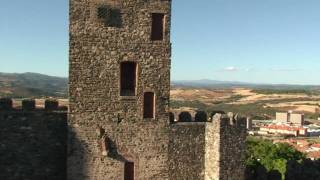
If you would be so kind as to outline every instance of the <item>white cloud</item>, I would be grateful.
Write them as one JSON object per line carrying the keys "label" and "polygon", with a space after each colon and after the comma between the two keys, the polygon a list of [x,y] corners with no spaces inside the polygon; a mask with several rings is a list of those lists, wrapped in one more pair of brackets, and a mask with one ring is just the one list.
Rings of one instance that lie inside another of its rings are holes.
{"label": "white cloud", "polygon": [[232,72],[240,70],[239,69],[233,66],[230,66],[225,68],[222,70],[227,71],[231,71]]}
{"label": "white cloud", "polygon": [[226,67],[220,70],[220,71],[229,72],[237,72],[242,71],[249,72],[253,70],[252,68],[240,68],[233,66],[230,66]]}

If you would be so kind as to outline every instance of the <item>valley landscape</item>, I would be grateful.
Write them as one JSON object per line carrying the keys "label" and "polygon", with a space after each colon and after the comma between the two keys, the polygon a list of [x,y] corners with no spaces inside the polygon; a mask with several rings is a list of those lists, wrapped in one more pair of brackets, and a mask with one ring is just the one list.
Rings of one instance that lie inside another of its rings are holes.
{"label": "valley landscape", "polygon": [[[198,81],[173,81],[170,93],[171,103],[171,110],[176,111],[194,111],[203,110],[208,112],[213,111],[237,112],[242,114],[251,116],[255,119],[273,119],[276,111],[288,111],[290,110],[298,112],[305,113],[307,118],[315,118],[319,116],[320,108],[320,86],[283,85],[278,85],[254,84],[238,82],[215,81],[209,80],[200,80]],[[15,106],[19,106],[21,99],[28,98],[35,98],[38,106],[43,106],[45,98],[55,98],[59,100],[62,105],[68,105],[67,95],[68,83],[68,78],[57,77],[34,73],[24,73],[20,74],[12,73],[0,73],[0,97],[7,97],[16,99]]]}
{"label": "valley landscape", "polygon": [[248,115],[256,119],[269,119],[274,118],[275,112],[280,111],[294,111],[302,113],[305,113],[307,118],[315,118],[319,114],[320,106],[320,88],[316,86],[296,86],[292,85],[288,86],[284,85],[273,86],[257,85],[254,86],[250,85],[246,86],[243,84],[238,87],[234,85],[227,87],[219,85],[209,87],[197,86],[199,87],[191,86],[173,86],[171,92],[171,107],[176,110],[178,109],[182,110],[186,109],[210,111],[230,111]]}
{"label": "valley landscape", "polygon": [[[299,179],[314,177],[313,179],[317,177],[317,173],[320,173],[317,169],[317,161],[310,161],[310,159],[317,160],[320,156],[320,150],[314,149],[320,142],[318,136],[302,137],[294,137],[281,134],[271,135],[259,135],[259,131],[260,127],[267,126],[272,120],[276,119],[276,113],[289,111],[304,114],[306,124],[311,124],[308,128],[319,131],[320,124],[318,120],[320,108],[320,86],[282,85],[261,85],[237,82],[205,81],[182,81],[178,82],[176,81],[171,83],[170,100],[170,111],[176,114],[183,112],[190,112],[193,116],[200,111],[204,111],[210,116],[216,112],[234,112],[249,117],[253,120],[253,128],[249,131],[247,140],[246,179],[250,180],[259,178],[264,176],[270,178],[282,176],[282,178],[295,176]],[[60,106],[68,106],[68,79],[33,73],[14,74],[0,73],[0,98],[12,98],[14,108],[21,109],[23,99],[35,99],[36,109],[43,109],[45,105],[45,99],[54,99],[58,100]],[[266,156],[263,162],[257,162],[260,156]],[[290,167],[290,162],[296,163],[295,167]],[[297,169],[301,169],[300,173],[296,175]],[[270,148],[275,153],[269,154]],[[180,121],[177,115],[175,121]],[[274,143],[281,143],[279,146]],[[277,174],[272,174],[274,170]],[[291,156],[295,158],[286,158]]]}
{"label": "valley landscape", "polygon": [[28,72],[26,73],[0,73],[0,97],[23,98],[29,98],[52,97],[62,97],[66,98],[67,96],[68,82],[67,78],[51,76],[41,74],[37,73],[32,73]]}

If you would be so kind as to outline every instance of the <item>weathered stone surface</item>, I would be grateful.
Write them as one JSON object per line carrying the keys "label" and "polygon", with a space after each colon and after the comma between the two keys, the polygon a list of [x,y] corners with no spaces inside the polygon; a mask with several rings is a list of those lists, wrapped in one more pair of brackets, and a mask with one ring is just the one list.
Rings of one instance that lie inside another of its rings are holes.
{"label": "weathered stone surface", "polygon": [[220,160],[220,166],[219,164],[220,170],[219,175],[220,179],[240,180],[244,179],[245,165],[245,154],[246,147],[245,149],[246,131],[246,117],[240,117],[237,115],[229,117],[224,115],[220,117],[218,116],[215,117],[214,121],[220,119],[220,154],[219,152]]}
{"label": "weathered stone surface", "polygon": [[[70,5],[70,111],[69,125],[70,131],[68,166],[68,179],[104,179],[124,179],[124,162],[129,161],[134,162],[135,169],[135,179],[168,179],[168,154],[169,122],[168,105],[170,85],[170,60],[171,54],[170,31],[171,1],[149,0],[132,0],[114,1],[92,0],[71,0]],[[132,97],[120,96],[120,63],[126,61],[136,62],[138,66],[137,75],[136,95]],[[119,9],[121,13],[121,26],[110,27],[97,16],[97,9],[102,6]],[[165,24],[164,39],[160,41],[151,41],[152,13],[165,13]],[[155,119],[143,119],[143,98],[144,92],[155,92]],[[104,157],[98,142],[100,141],[95,132],[96,126],[101,126],[110,140],[112,150]]]}
{"label": "weathered stone surface", "polygon": [[171,130],[169,146],[169,175],[170,179],[216,180],[244,180],[245,160],[245,150],[246,128],[246,118],[236,117],[231,118],[225,115],[221,116],[220,114],[215,116],[212,122],[179,122],[171,125]]}
{"label": "weathered stone surface", "polygon": [[[211,122],[174,122],[175,116],[169,113],[170,69],[171,46],[170,39],[171,0],[70,0],[70,85],[69,89],[70,97],[70,105],[68,117],[68,127],[66,123],[67,115],[64,108],[58,107],[58,102],[46,101],[46,109],[34,109],[34,101],[25,102],[22,110],[12,109],[12,101],[8,99],[0,99],[0,179],[14,180],[18,179],[79,180],[120,180],[125,178],[125,162],[134,162],[134,179],[143,180],[183,179],[202,180],[242,180],[244,172],[246,124],[245,119],[232,114],[224,115],[216,115]],[[135,96],[120,96],[120,63],[127,61],[136,62],[137,66]],[[152,13],[164,13],[164,39],[160,41],[151,41]],[[143,98],[145,92],[153,92],[155,96],[154,118],[143,118]],[[194,118],[189,116],[188,120],[206,121],[206,116]],[[98,15],[98,10],[102,5],[105,9]],[[117,16],[116,20],[122,22],[115,22],[112,16]],[[108,14],[111,7],[113,14]],[[66,138],[66,129],[69,133]]]}
{"label": "weathered stone surface", "polygon": [[[123,179],[125,172],[125,162],[134,162],[134,179],[185,179],[200,180],[204,179],[225,180],[242,179],[245,131],[238,117],[217,116],[212,122],[172,122],[174,118],[171,114],[171,125],[169,119],[170,63],[171,51],[170,34],[171,12],[171,0],[124,0],[120,1],[108,0],[70,0],[70,7],[70,98],[68,162],[68,180],[90,179],[94,180],[117,179]],[[121,96],[121,62],[135,62],[138,66],[136,74],[136,84],[134,96]],[[164,39],[160,41],[151,41],[152,21],[152,13],[161,13],[165,14],[164,23]],[[155,118],[143,119],[143,98],[145,92],[153,92],[155,96]],[[108,12],[109,8],[113,9],[114,15],[119,22],[114,22]]]}
{"label": "weathered stone surface", "polygon": [[38,180],[42,179],[51,180],[61,180],[66,179],[66,170],[67,118],[67,112],[50,112],[42,110],[31,111],[15,110],[5,111],[0,108],[0,180]]}
{"label": "weathered stone surface", "polygon": [[171,125],[171,129],[169,147],[169,167],[170,179],[192,179],[199,180],[204,179],[205,171],[205,137],[206,123],[202,122],[179,122]]}

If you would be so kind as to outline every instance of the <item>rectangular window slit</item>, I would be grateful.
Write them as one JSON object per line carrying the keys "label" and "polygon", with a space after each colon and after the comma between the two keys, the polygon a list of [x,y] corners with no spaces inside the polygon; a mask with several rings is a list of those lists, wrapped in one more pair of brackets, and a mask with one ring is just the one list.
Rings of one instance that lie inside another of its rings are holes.
{"label": "rectangular window slit", "polygon": [[144,107],[143,105],[144,111],[144,118],[154,118],[155,104],[155,97],[153,92],[145,92],[144,97]]}
{"label": "rectangular window slit", "polygon": [[125,172],[124,176],[124,180],[134,180],[134,163],[132,162],[127,162],[125,163],[124,174]]}
{"label": "rectangular window slit", "polygon": [[163,40],[164,36],[164,16],[165,18],[164,14],[160,13],[153,13],[152,16],[152,25],[151,40],[155,41],[156,40]]}
{"label": "rectangular window slit", "polygon": [[136,86],[136,72],[137,66],[135,62],[123,62],[122,64],[121,62],[120,77],[121,80],[120,85],[120,95],[123,96],[135,96]]}

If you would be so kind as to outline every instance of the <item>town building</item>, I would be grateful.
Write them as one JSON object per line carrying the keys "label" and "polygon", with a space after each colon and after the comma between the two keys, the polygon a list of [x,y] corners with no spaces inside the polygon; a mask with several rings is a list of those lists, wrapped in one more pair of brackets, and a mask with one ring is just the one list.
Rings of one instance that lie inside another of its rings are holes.
{"label": "town building", "polygon": [[304,124],[304,114],[300,113],[295,113],[291,111],[287,112],[277,112],[276,115],[276,123],[287,123],[299,126],[303,126]]}
{"label": "town building", "polygon": [[308,135],[307,128],[301,127],[299,127],[291,126],[287,124],[269,124],[271,125],[261,126],[260,129],[259,134],[279,134],[284,135],[301,136],[306,136]]}
{"label": "town building", "polygon": [[285,112],[277,112],[276,115],[276,122],[283,123],[288,123],[289,121],[289,113],[287,112],[283,113]]}

